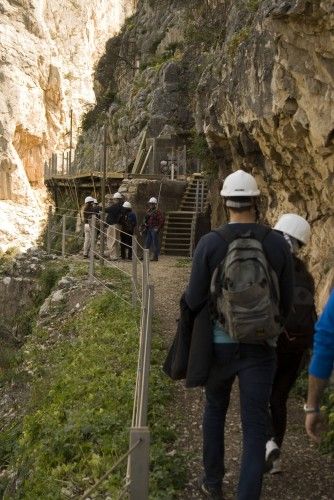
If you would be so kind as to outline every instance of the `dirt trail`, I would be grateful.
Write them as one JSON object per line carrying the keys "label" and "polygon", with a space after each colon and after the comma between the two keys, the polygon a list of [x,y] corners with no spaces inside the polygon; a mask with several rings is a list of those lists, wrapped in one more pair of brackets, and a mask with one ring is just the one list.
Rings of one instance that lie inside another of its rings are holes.
{"label": "dirt trail", "polygon": [[[303,428],[304,417],[301,400],[291,397],[289,404],[288,429],[282,456],[283,474],[271,475],[265,475],[262,498],[266,500],[332,500],[334,496],[334,461],[327,456],[321,455],[315,446],[309,443]],[[177,383],[177,399],[175,403],[178,414],[182,414],[183,418],[179,426],[179,438],[175,445],[190,453],[192,459],[188,461],[189,480],[185,491],[179,496],[179,500],[190,500],[202,497],[197,488],[198,480],[202,473],[201,453],[202,439],[201,433],[203,402],[203,392],[201,388],[185,390],[182,383]],[[175,321],[178,315],[178,304],[180,296],[186,285],[190,271],[190,267],[177,267],[181,259],[176,257],[162,256],[159,261],[151,263],[150,273],[155,286],[155,309],[161,321],[163,334],[166,338],[166,343],[170,342],[175,332]],[[237,384],[235,384],[227,419],[226,436],[226,464],[227,472],[224,479],[224,493],[227,500],[235,498],[241,451],[241,433],[239,411],[239,398]]]}

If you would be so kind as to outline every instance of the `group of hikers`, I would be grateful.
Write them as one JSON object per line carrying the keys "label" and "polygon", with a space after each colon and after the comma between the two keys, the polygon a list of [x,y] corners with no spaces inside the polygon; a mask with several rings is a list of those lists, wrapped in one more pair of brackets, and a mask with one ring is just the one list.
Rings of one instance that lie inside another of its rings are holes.
{"label": "group of hikers", "polygon": [[[122,194],[117,191],[111,196],[107,194],[106,198],[108,205],[105,209],[106,218],[102,228],[106,233],[106,243],[107,249],[106,256],[112,261],[116,261],[120,259],[132,259],[133,236],[137,227],[137,217],[132,208],[132,204],[124,198]],[[151,197],[148,201],[148,207],[143,222],[139,228],[139,232],[143,236],[145,248],[152,251],[152,256],[151,260],[158,261],[160,250],[160,234],[164,224],[164,218],[162,213],[158,207],[158,201],[155,197]],[[96,199],[91,196],[86,196],[83,211],[84,232],[85,236],[84,240],[83,253],[84,257],[88,258],[91,245],[92,216],[95,215],[97,220],[100,220],[101,212],[101,208]],[[100,224],[96,224],[98,233]]]}
{"label": "group of hikers", "polygon": [[189,283],[181,299],[181,314],[176,335],[164,365],[164,371],[173,379],[186,379],[186,387],[204,386],[206,399],[203,420],[203,459],[204,473],[199,485],[202,495],[212,499],[223,499],[222,489],[225,470],[225,422],[233,384],[237,376],[239,382],[241,419],[243,435],[243,447],[237,496],[238,500],[256,500],[260,498],[263,474],[267,472],[274,474],[282,471],[280,457],[287,424],[287,402],[289,394],[300,372],[300,368],[314,342],[313,355],[310,367],[308,400],[304,408],[306,415],[306,430],[311,438],[318,440],[317,429],[321,395],[333,369],[334,351],[334,295],[333,291],[323,314],[318,322],[314,300],[315,288],[313,279],[299,254],[309,241],[311,234],[310,224],[298,214],[283,214],[272,229],[259,223],[259,190],[255,178],[241,169],[226,177],[221,193],[229,222],[202,237],[195,249]]}

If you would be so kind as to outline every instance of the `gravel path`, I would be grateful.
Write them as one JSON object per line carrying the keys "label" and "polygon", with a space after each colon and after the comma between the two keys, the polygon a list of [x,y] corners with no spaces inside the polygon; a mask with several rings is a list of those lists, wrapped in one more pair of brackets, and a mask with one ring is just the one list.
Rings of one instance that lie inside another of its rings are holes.
{"label": "gravel path", "polygon": [[[289,418],[287,435],[282,455],[282,463],[284,472],[275,476],[265,475],[262,498],[266,500],[334,500],[334,460],[320,454],[315,446],[310,444],[304,432],[303,426],[304,416],[301,402],[292,397],[289,404]],[[178,415],[182,415],[179,425],[179,438],[174,447],[189,451],[191,458],[188,464],[189,480],[185,490],[179,497],[180,500],[187,500],[202,498],[197,489],[198,479],[202,474],[201,455],[201,426],[203,403],[203,393],[201,388],[185,390],[182,383],[177,383],[177,395],[174,407]],[[152,262],[150,268],[150,273],[155,286],[155,309],[161,321],[163,334],[166,339],[167,346],[175,334],[175,321],[178,316],[178,304],[180,296],[186,285],[190,270],[189,266],[179,267],[181,258],[166,256],[162,256],[159,262]],[[235,498],[241,448],[241,436],[238,393],[237,384],[235,384],[227,419],[226,436],[226,462],[227,472],[224,479],[224,493],[227,500]]]}

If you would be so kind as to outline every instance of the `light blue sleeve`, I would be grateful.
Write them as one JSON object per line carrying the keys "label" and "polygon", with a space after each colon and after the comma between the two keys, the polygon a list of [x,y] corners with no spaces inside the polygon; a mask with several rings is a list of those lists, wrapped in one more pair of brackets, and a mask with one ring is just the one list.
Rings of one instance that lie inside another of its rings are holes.
{"label": "light blue sleeve", "polygon": [[315,327],[315,331],[313,353],[309,369],[309,373],[314,376],[321,379],[328,379],[333,371],[334,355],[334,290],[332,290],[328,301]]}

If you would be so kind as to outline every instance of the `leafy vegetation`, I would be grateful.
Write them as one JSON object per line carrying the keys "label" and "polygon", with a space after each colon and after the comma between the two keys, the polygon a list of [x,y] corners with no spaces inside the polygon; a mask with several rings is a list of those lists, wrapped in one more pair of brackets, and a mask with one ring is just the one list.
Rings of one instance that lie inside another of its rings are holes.
{"label": "leafy vegetation", "polygon": [[188,151],[189,155],[200,160],[204,173],[209,177],[216,177],[218,173],[218,163],[211,150],[210,150],[204,134],[199,134],[193,130]]}
{"label": "leafy vegetation", "polygon": [[187,14],[184,25],[185,26],[184,33],[186,44],[198,46],[207,50],[224,41],[225,35],[225,31],[222,27],[221,19],[224,18],[224,14],[226,10],[225,2],[218,2],[214,5],[210,4],[205,0],[201,0],[194,3],[188,11]]}
{"label": "leafy vegetation", "polygon": [[233,37],[229,40],[228,45],[228,53],[230,57],[234,58],[240,45],[248,39],[250,35],[251,31],[250,27],[246,26],[247,27],[244,27],[233,35]]}
{"label": "leafy vegetation", "polygon": [[[57,326],[57,341],[49,341],[49,330],[35,327],[22,352],[21,367],[28,368],[31,375],[29,401],[25,415],[2,430],[0,439],[1,461],[12,472],[16,487],[13,491],[11,483],[0,485],[0,494],[6,488],[12,498],[27,498],[63,499],[79,495],[106,472],[128,448],[136,372],[138,345],[138,311],[134,311],[122,298],[129,298],[129,283],[127,278],[114,269],[97,267],[98,277],[111,280],[120,296],[116,297],[108,292],[90,301],[86,309]],[[176,491],[183,487],[186,476],[185,467],[186,461],[181,454],[169,455],[176,437],[175,422],[170,421],[166,408],[172,396],[172,387],[161,375],[160,368],[164,352],[162,340],[155,334],[153,339],[149,410],[149,420],[151,431],[151,499],[173,498]],[[123,486],[126,464],[101,483],[96,493],[97,497],[108,495],[115,499]],[[42,280],[44,290],[50,290],[56,279],[56,274],[50,271]],[[83,269],[79,268],[75,270],[80,275]]]}
{"label": "leafy vegetation", "polygon": [[18,249],[15,247],[11,247],[4,251],[0,250],[0,274],[3,274],[7,269],[8,268],[18,252]]}
{"label": "leafy vegetation", "polygon": [[258,9],[262,1],[263,0],[248,0],[247,3],[247,8],[252,12],[256,12]]}

